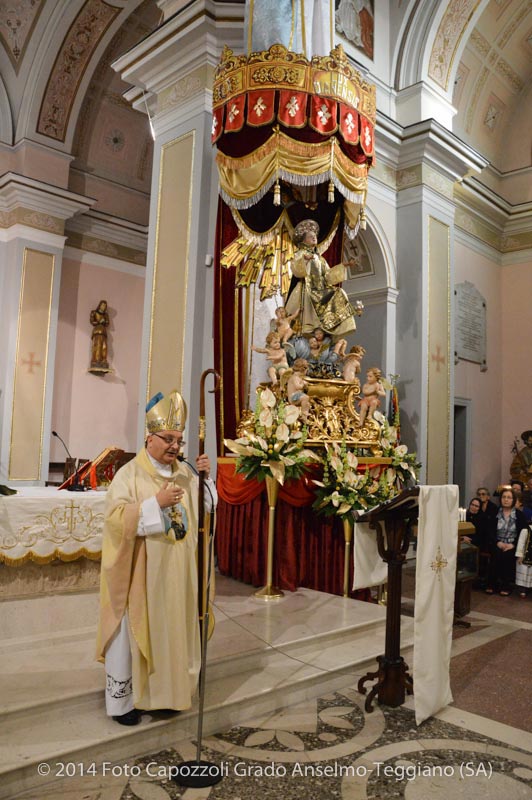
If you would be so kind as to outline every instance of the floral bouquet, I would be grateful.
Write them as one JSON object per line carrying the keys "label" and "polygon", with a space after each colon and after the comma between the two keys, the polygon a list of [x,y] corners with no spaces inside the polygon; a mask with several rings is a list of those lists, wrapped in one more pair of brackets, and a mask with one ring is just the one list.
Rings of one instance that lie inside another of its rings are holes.
{"label": "floral bouquet", "polygon": [[345,442],[340,445],[335,442],[326,445],[323,480],[314,482],[317,487],[316,493],[317,499],[312,506],[320,513],[345,517],[354,510],[366,510],[389,498],[389,488],[379,467],[367,469],[363,472],[357,472],[358,460],[353,452],[347,450]]}
{"label": "floral bouquet", "polygon": [[392,459],[392,463],[388,467],[386,471],[386,480],[392,491],[391,498],[408,486],[417,484],[421,465],[417,460],[417,453],[409,453],[406,445],[398,443],[398,434],[396,426],[391,426],[383,415],[378,411],[374,413],[374,418],[383,425],[380,444],[382,449],[382,455]]}
{"label": "floral bouquet", "polygon": [[223,440],[227,448],[238,455],[236,471],[251,479],[263,480],[267,476],[271,476],[282,485],[287,478],[298,478],[304,473],[310,460],[320,460],[316,454],[303,447],[307,437],[306,427],[299,427],[300,410],[297,406],[278,401],[270,389],[265,389],[260,392],[253,416],[254,432],[235,440],[227,439]]}
{"label": "floral bouquet", "polygon": [[317,487],[316,498],[313,507],[320,513],[345,517],[355,510],[365,511],[396,496],[409,484],[416,483],[420,465],[416,463],[416,455],[408,453],[407,445],[397,444],[397,430],[389,425],[382,414],[375,412],[374,417],[383,424],[383,433],[381,441],[384,456],[393,460],[390,465],[369,467],[363,472],[357,472],[358,460],[355,453],[347,450],[345,442],[340,445],[334,442],[326,445],[323,480],[314,482]]}

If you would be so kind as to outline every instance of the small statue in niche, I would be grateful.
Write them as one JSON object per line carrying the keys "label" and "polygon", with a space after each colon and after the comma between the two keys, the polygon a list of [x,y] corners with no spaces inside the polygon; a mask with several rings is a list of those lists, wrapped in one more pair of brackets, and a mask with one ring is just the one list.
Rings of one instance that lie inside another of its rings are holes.
{"label": "small statue in niche", "polygon": [[253,346],[252,350],[267,355],[267,360],[271,362],[271,366],[267,370],[272,384],[275,385],[281,376],[289,367],[285,350],[282,348],[280,336],[277,332],[270,332],[266,338],[266,348],[260,348]]}
{"label": "small statue in niche", "polygon": [[[309,366],[307,361],[302,358],[297,358],[294,362],[287,381],[286,388],[288,402],[301,407],[301,420],[306,423],[310,408],[310,397],[306,394],[307,384],[305,378]],[[285,376],[289,373],[285,373]]]}
{"label": "small statue in niche", "polygon": [[367,374],[366,381],[361,388],[362,396],[359,401],[360,417],[360,426],[363,426],[367,417],[372,418],[374,413],[380,405],[380,398],[385,396],[386,392],[381,381],[382,373],[380,369],[376,367],[372,367],[367,370]]}
{"label": "small statue in niche", "polygon": [[109,325],[109,315],[107,309],[107,301],[101,300],[96,309],[91,310],[90,315],[90,322],[93,327],[91,341],[92,346],[90,372],[102,373],[110,371],[109,364],[107,360],[107,329]]}
{"label": "small statue in niche", "polygon": [[353,383],[356,382],[356,376],[361,370],[361,361],[366,352],[364,347],[360,345],[356,345],[351,348],[350,352],[345,355],[342,370],[342,374],[345,381],[349,383]]}

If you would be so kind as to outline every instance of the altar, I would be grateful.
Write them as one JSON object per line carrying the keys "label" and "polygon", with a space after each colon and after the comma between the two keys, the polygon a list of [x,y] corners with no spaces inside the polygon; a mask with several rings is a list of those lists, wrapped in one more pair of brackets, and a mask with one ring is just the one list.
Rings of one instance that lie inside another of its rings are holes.
{"label": "altar", "polygon": [[[281,488],[277,505],[275,548],[273,567],[274,584],[279,588],[294,591],[300,586],[339,595],[343,593],[345,547],[342,523],[338,516],[329,517],[319,516],[312,507],[315,497],[312,479],[315,475],[311,471],[298,480],[287,481]],[[217,509],[216,548],[219,572],[254,586],[263,586],[266,580],[268,523],[268,502],[263,482],[248,480],[241,474],[235,472],[235,459],[230,457],[218,458],[217,485],[219,500]],[[369,599],[369,590],[364,590],[350,594],[358,599]],[[352,585],[353,565],[351,560],[349,585]]]}
{"label": "altar", "polygon": [[0,496],[0,562],[8,566],[18,566],[28,561],[47,564],[57,559],[64,561],[73,561],[83,557],[99,561],[101,554],[105,495],[105,491],[71,492],[50,487],[26,487],[18,490],[16,495]]}

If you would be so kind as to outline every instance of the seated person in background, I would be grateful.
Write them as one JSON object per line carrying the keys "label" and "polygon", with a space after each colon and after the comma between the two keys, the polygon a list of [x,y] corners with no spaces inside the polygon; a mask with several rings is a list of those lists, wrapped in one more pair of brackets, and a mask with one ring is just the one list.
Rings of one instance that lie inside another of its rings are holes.
{"label": "seated person in background", "polygon": [[486,540],[486,533],[482,517],[479,513],[481,508],[481,504],[479,499],[475,497],[471,499],[466,514],[466,521],[474,525],[475,529],[475,533],[470,536],[463,536],[462,538],[467,542],[471,543],[482,550],[487,543]]}
{"label": "seated person in background", "polygon": [[501,492],[501,505],[495,518],[495,527],[492,534],[490,551],[491,555],[486,593],[491,594],[497,589],[502,596],[510,596],[515,576],[516,558],[515,559],[517,541],[521,530],[526,527],[526,520],[522,512],[515,508],[516,498],[515,493],[509,488],[504,488]]}
{"label": "seated person in background", "polygon": [[480,512],[481,514],[491,518],[496,516],[498,509],[497,505],[490,500],[490,491],[485,487],[479,487],[476,493],[481,502],[481,507]]}
{"label": "seated person in background", "polygon": [[[479,558],[479,577],[478,584],[479,588],[484,588],[487,576],[489,559],[485,557],[490,555],[490,519],[480,513],[481,505],[479,498],[473,497],[470,502],[466,514],[466,521],[474,525],[475,529],[475,533],[470,536],[462,536],[463,540],[470,543],[479,548],[479,556],[484,556],[484,558]],[[477,588],[475,584],[473,588]]]}
{"label": "seated person in background", "polygon": [[522,529],[519,536],[516,551],[516,579],[515,577],[516,588],[521,599],[526,599],[529,590],[532,586],[532,525],[529,524],[526,528]]}
{"label": "seated person in background", "polygon": [[516,509],[522,512],[528,524],[532,521],[532,510],[524,505],[524,496],[523,492],[513,490],[516,496]]}

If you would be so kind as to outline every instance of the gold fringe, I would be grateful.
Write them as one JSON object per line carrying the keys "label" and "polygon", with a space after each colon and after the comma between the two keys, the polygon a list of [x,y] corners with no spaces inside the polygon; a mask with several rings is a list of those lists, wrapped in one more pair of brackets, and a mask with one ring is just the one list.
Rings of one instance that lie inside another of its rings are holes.
{"label": "gold fringe", "polygon": [[4,563],[7,566],[20,566],[30,561],[43,565],[50,563],[55,560],[59,560],[63,562],[69,562],[77,560],[82,557],[84,557],[90,560],[101,561],[101,552],[94,552],[82,548],[74,553],[65,554],[56,549],[51,554],[44,556],[40,556],[30,551],[18,558],[11,558],[4,554],[0,553],[0,563]]}

